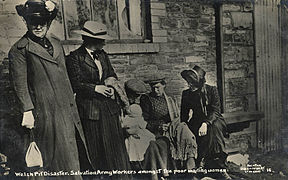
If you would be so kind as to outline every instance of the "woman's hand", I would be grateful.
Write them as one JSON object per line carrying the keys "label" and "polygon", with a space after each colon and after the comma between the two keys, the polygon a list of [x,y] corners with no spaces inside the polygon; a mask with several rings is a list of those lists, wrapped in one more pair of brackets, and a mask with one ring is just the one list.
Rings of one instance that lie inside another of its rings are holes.
{"label": "woman's hand", "polygon": [[106,91],[106,96],[109,97],[111,97],[113,100],[114,94],[114,89],[110,87],[107,88],[109,88],[107,92]]}
{"label": "woman's hand", "polygon": [[202,123],[201,127],[199,129],[199,136],[203,136],[207,135],[207,123]]}
{"label": "woman's hand", "polygon": [[26,127],[27,128],[31,129],[34,128],[34,123],[35,121],[32,111],[26,111],[28,112],[24,112],[23,116],[22,123],[21,125]]}
{"label": "woman's hand", "polygon": [[114,89],[106,86],[104,85],[96,85],[95,89],[95,93],[96,92],[105,96],[106,97],[110,97],[114,95]]}

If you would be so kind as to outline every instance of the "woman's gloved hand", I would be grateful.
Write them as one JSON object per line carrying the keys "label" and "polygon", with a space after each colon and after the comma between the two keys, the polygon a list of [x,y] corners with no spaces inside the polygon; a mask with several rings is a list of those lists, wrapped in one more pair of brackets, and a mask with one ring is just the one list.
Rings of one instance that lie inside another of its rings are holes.
{"label": "woman's gloved hand", "polygon": [[201,127],[199,129],[199,136],[203,136],[207,135],[207,123],[202,123]]}
{"label": "woman's gloved hand", "polygon": [[26,127],[27,128],[31,129],[34,128],[34,123],[35,121],[32,111],[26,111],[28,112],[24,112],[22,121],[21,125]]}
{"label": "woman's gloved hand", "polygon": [[95,93],[96,92],[103,95],[103,96],[108,97],[112,97],[114,94],[114,89],[106,86],[104,85],[96,85],[95,89]]}

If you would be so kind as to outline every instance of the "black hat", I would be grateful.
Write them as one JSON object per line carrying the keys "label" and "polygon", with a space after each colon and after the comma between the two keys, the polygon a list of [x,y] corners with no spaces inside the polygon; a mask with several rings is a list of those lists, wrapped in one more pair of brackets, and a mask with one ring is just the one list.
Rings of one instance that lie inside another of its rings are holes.
{"label": "black hat", "polygon": [[43,21],[48,22],[46,21],[51,21],[56,17],[58,10],[55,3],[49,0],[27,0],[25,4],[17,5],[16,8],[18,15],[23,17],[26,20],[39,20],[39,22]]}
{"label": "black hat", "polygon": [[185,70],[181,72],[181,74],[182,78],[186,80],[189,83],[194,83],[198,84],[202,82],[205,82],[205,76],[206,72],[200,67],[196,65],[190,70]]}

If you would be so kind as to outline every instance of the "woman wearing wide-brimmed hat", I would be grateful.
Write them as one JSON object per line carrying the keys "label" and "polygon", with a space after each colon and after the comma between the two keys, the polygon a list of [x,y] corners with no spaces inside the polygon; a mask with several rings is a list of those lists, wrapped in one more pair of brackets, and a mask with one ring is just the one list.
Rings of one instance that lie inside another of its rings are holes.
{"label": "woman wearing wide-brimmed hat", "polygon": [[[145,82],[149,84],[152,90],[152,92],[146,95],[143,95],[141,99],[140,104],[142,108],[145,121],[147,121],[147,126],[146,128],[156,135],[156,147],[160,149],[162,155],[159,162],[152,157],[156,155],[154,150],[150,148],[147,153],[147,158],[145,159],[146,167],[148,162],[152,169],[158,168],[179,169],[191,169],[195,168],[195,160],[197,157],[197,146],[195,137],[186,124],[180,122],[180,117],[178,108],[177,104],[174,99],[166,94],[165,89],[166,85],[165,76],[160,73],[156,73],[149,76],[147,76]],[[149,155],[150,157],[152,162],[149,162]]]}
{"label": "woman wearing wide-brimmed hat", "polygon": [[198,148],[198,166],[209,168],[225,168],[225,161],[227,156],[224,150],[225,145],[223,137],[227,135],[226,130],[226,124],[221,114],[220,107],[220,101],[217,89],[217,87],[205,84],[205,76],[206,72],[202,68],[198,66],[194,66],[191,70],[185,70],[181,72],[181,76],[186,80],[189,86],[189,89],[183,91],[182,95],[181,110],[181,121],[186,122],[191,130],[195,135],[197,140]]}
{"label": "woman wearing wide-brimmed hat", "polygon": [[[91,158],[91,165],[94,170],[125,170],[129,169],[129,158],[126,149],[122,130],[119,118],[120,112],[120,108],[115,99],[120,89],[116,87],[117,76],[113,68],[106,52],[102,49],[105,44],[105,40],[109,38],[106,26],[102,23],[94,21],[87,21],[80,32],[82,36],[83,42],[82,46],[69,54],[66,63],[68,72],[73,89],[76,94],[76,100],[87,143],[89,154]],[[83,162],[81,164],[89,169],[89,164]],[[116,178],[128,178],[124,175]]]}
{"label": "woman wearing wide-brimmed hat", "polygon": [[[42,0],[27,0],[26,4],[17,5],[16,8],[18,14],[23,17],[26,22],[28,31],[23,37],[14,44],[9,52],[10,72],[13,86],[19,101],[20,110],[23,114],[22,126],[29,128],[34,128],[35,140],[42,154],[44,171],[55,172],[62,171],[67,172],[80,170],[79,164],[78,153],[75,135],[77,130],[85,146],[84,136],[73,93],[66,70],[64,55],[63,49],[60,44],[59,39],[46,35],[52,21],[56,17],[57,11],[56,5],[52,1]],[[70,176],[69,179],[78,178],[82,178],[79,176]]]}

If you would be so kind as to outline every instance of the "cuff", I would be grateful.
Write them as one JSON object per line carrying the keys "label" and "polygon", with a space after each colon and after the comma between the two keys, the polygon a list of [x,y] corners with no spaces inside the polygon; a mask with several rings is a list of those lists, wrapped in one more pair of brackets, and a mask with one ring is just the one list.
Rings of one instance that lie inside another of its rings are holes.
{"label": "cuff", "polygon": [[98,92],[99,88],[100,87],[96,85],[94,89],[95,92]]}

